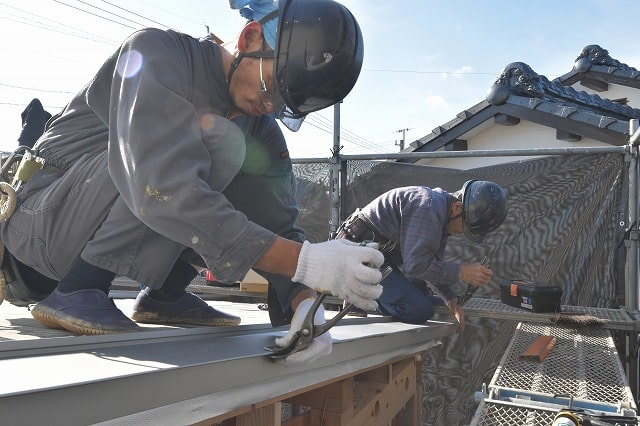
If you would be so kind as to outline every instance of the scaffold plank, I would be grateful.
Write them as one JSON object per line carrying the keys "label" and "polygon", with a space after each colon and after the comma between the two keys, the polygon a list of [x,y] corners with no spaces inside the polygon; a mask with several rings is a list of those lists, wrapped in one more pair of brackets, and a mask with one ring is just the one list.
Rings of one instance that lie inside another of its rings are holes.
{"label": "scaffold plank", "polygon": [[[473,425],[496,424],[530,425],[549,424],[558,409],[571,404],[576,407],[611,413],[626,410],[636,415],[637,408],[610,331],[597,327],[579,329],[534,323],[519,323],[508,348],[501,360],[471,423]],[[519,354],[541,336],[551,336],[557,340],[554,347],[542,363],[521,357]]]}

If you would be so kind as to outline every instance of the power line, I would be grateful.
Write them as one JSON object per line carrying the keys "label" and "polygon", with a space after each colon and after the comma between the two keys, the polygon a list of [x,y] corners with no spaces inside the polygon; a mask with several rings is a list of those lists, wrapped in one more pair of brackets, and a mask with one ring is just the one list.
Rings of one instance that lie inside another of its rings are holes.
{"label": "power line", "polygon": [[[27,15],[28,16],[21,16],[17,14],[5,11],[3,12],[20,19],[20,21],[12,20],[13,22],[17,22],[33,26],[37,26],[33,24],[40,24],[37,27],[58,32],[63,32],[56,28],[62,27],[66,27],[74,31],[77,31],[84,34],[101,38],[106,41],[113,42],[112,40],[88,32],[61,22],[53,20],[37,14],[9,5],[3,2],[0,2],[1,5]],[[51,24],[42,21],[48,21],[57,27],[51,27]],[[41,21],[35,20],[31,17],[34,17],[41,20]],[[98,40],[92,40],[95,41],[101,42]],[[67,34],[72,35],[74,34],[64,33]],[[4,19],[11,20],[6,18]]]}
{"label": "power line", "polygon": [[[341,131],[340,138],[346,142],[350,142],[358,146],[372,151],[383,152],[387,151],[386,147],[380,145],[373,142],[369,140],[365,139],[351,131],[341,126],[339,131]],[[318,114],[316,117],[324,120],[327,127],[333,129],[333,123],[323,116]]]}
{"label": "power line", "polygon": [[[359,136],[347,129],[340,127],[340,137],[341,141],[347,142],[370,151],[379,152],[386,152],[386,148],[380,146]],[[315,114],[313,115],[309,115],[307,119],[310,125],[330,134],[333,134],[333,125],[328,119],[320,115]]]}
{"label": "power line", "polygon": [[[58,0],[54,0],[55,2],[65,6],[93,16],[128,28],[136,29],[128,24],[106,17],[109,15],[129,22],[141,26],[145,26],[141,23],[120,15],[106,9],[101,8],[81,0],[76,0],[77,2],[98,10],[107,16],[100,14],[93,13],[92,11]],[[386,151],[386,148],[367,140],[345,128],[341,127],[341,139],[346,142],[371,151]],[[331,122],[322,116],[315,117],[310,115],[307,120],[309,125],[329,134],[333,134],[333,126]],[[102,2],[138,17],[155,23],[164,27],[170,28],[159,22],[127,9],[116,5],[106,0],[102,0]],[[6,84],[2,84],[3,86],[26,90],[32,90],[51,93],[61,93],[72,94],[69,92],[55,91],[38,89],[29,87],[15,86]],[[68,34],[72,36],[84,38],[76,34]],[[17,106],[20,104],[15,104],[6,103],[4,104]],[[54,32],[54,29],[44,27]],[[191,22],[196,23],[196,21],[190,20]],[[32,25],[33,23],[26,22]],[[39,15],[31,14],[35,16]],[[39,23],[43,25],[47,24]]]}
{"label": "power line", "polygon": [[157,24],[166,28],[171,28],[161,23],[136,13],[129,10],[121,7],[110,2],[105,0],[102,0],[102,2],[106,3],[114,7],[144,19]]}
{"label": "power line", "polygon": [[199,25],[203,25],[205,26],[207,25],[202,22],[198,22],[186,17],[182,16],[178,14],[173,11],[169,11],[149,2],[141,0],[137,0],[141,3],[146,4],[146,5],[162,11],[167,13],[171,15]]}
{"label": "power line", "polygon": [[458,72],[454,71],[430,71],[408,70],[403,70],[381,69],[362,69],[362,71],[375,72],[401,73],[427,74],[438,74],[461,75],[487,75],[494,76],[498,75],[494,72],[492,73],[484,72],[466,72],[462,71]]}
{"label": "power line", "polygon": [[[123,16],[117,14],[111,11],[104,9],[92,4],[82,0],[75,0],[78,2],[82,4],[86,5],[90,7],[114,16],[116,17],[137,25],[141,27],[145,27],[145,24],[138,22]],[[94,15],[97,16],[99,15]]]}
{"label": "power line", "polygon": [[[0,105],[17,106],[21,107],[25,107],[29,104],[21,103],[16,103],[4,102],[0,102]],[[44,108],[48,110],[61,109],[64,107],[58,106],[53,106],[43,105]]]}
{"label": "power line", "polygon": [[58,33],[80,38],[105,44],[110,44],[103,41],[98,40],[86,37],[79,36],[79,35],[59,30],[49,27],[41,25],[36,25],[30,22],[26,21],[22,21],[0,16],[0,19],[2,19],[23,24],[37,28],[39,28]]}
{"label": "power line", "polygon": [[103,16],[99,15],[72,5],[70,5],[59,0],[53,0],[56,2],[63,5],[80,11],[107,21],[135,30],[136,28],[126,24],[113,20]]}
{"label": "power line", "polygon": [[14,88],[19,89],[36,91],[50,93],[71,94],[73,95],[75,93],[65,91],[51,90],[39,89],[31,87],[18,86],[1,83],[0,82],[0,86],[2,86]]}

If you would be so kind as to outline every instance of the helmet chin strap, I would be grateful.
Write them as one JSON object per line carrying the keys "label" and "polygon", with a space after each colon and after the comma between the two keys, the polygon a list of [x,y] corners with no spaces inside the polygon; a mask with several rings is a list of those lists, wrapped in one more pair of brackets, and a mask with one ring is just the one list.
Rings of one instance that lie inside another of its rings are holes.
{"label": "helmet chin strap", "polygon": [[227,76],[227,86],[229,87],[232,77],[239,64],[241,59],[245,56],[244,55],[243,53],[238,52],[235,57],[231,64],[230,69]]}

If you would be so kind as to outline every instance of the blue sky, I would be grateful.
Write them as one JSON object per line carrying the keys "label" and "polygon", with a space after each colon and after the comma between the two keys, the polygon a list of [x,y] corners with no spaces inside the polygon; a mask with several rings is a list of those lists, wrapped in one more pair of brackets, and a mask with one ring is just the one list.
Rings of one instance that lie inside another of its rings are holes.
{"label": "blue sky", "polygon": [[[640,8],[635,0],[541,0],[534,2],[459,0],[434,1],[342,0],[359,21],[365,41],[364,65],[356,86],[340,106],[341,142],[346,154],[397,152],[403,128],[407,143],[425,135],[483,99],[491,84],[507,64],[518,61],[527,63],[538,73],[552,79],[571,70],[574,60],[586,45],[599,44],[621,62],[640,69]],[[234,39],[245,22],[238,13],[229,9],[227,0],[0,0],[0,47],[2,54],[0,73],[0,151],[14,150],[21,129],[20,114],[32,98],[39,98],[49,112],[55,113],[89,80],[103,62],[132,31],[143,26],[170,27],[197,37],[206,34],[208,28],[224,40]],[[292,157],[329,157],[333,141],[333,107],[309,116],[299,133],[285,131]]]}

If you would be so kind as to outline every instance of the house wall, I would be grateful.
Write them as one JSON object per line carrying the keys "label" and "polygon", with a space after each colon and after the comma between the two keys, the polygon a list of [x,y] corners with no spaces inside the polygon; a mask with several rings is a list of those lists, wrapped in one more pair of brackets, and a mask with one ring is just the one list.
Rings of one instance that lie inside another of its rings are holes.
{"label": "house wall", "polygon": [[[592,139],[584,138],[578,142],[567,142],[556,139],[556,130],[551,128],[523,120],[516,126],[493,125],[467,139],[464,135],[459,138],[467,140],[469,150],[524,149],[547,148],[584,147],[603,146],[611,146]],[[488,157],[466,158],[442,158],[422,160],[418,163],[438,167],[445,167],[465,170],[516,161],[535,158],[531,156],[523,157]]]}

